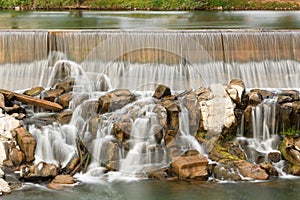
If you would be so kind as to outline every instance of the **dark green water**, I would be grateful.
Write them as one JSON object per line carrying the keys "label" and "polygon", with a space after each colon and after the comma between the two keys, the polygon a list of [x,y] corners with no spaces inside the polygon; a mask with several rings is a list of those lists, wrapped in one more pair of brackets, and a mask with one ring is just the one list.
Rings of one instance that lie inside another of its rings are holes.
{"label": "dark green water", "polygon": [[23,200],[31,200],[44,199],[42,200],[63,199],[67,200],[71,199],[86,200],[90,199],[109,200],[184,200],[202,199],[235,200],[272,200],[295,199],[300,199],[300,194],[299,190],[300,184],[300,179],[283,179],[280,180],[261,182],[222,183],[200,182],[167,182],[145,181],[126,183],[122,182],[118,183],[92,184],[82,184],[73,188],[57,191],[50,190],[44,187],[32,185],[26,189],[14,192],[13,194],[3,197],[3,199],[8,200],[22,199]]}
{"label": "dark green water", "polygon": [[158,29],[213,29],[220,28],[224,29],[237,28],[257,29],[261,28],[274,29],[296,29],[300,28],[300,15],[299,11],[232,11],[228,12],[218,11],[196,11],[192,12],[186,11],[171,11],[167,12],[145,11],[121,11],[115,12],[93,11],[67,11],[61,12],[51,11],[44,12],[36,11],[29,12],[17,11],[0,11],[0,29],[147,29],[155,28]]}

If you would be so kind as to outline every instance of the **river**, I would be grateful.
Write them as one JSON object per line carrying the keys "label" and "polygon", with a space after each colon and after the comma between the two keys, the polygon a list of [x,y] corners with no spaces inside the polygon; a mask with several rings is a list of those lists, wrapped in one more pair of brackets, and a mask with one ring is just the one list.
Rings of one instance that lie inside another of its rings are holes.
{"label": "river", "polygon": [[253,29],[296,29],[300,28],[300,15],[298,11],[166,11],[162,12],[154,11],[59,11],[0,11],[0,29],[150,29],[154,28],[159,29],[217,29],[230,29],[234,28]]}

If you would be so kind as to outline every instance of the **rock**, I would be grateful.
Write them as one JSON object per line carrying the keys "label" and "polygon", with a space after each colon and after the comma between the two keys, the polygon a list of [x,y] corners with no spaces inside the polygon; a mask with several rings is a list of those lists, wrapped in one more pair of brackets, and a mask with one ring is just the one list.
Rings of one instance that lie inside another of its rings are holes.
{"label": "rock", "polygon": [[82,109],[81,116],[83,119],[88,119],[94,115],[96,114],[94,113],[98,113],[100,109],[100,105],[99,101],[91,100],[90,100],[83,102],[81,105]]}
{"label": "rock", "polygon": [[10,153],[9,156],[9,158],[12,162],[14,166],[20,166],[25,160],[25,154],[20,150],[16,148],[13,148]]}
{"label": "rock", "polygon": [[100,114],[103,114],[107,112],[111,112],[121,108],[128,104],[133,102],[136,98],[136,96],[128,90],[126,89],[119,89],[110,92],[104,95],[99,98],[100,104]]}
{"label": "rock", "polygon": [[264,170],[258,165],[250,163],[244,160],[233,161],[235,167],[237,168],[243,177],[254,178],[252,179],[259,180],[267,180],[269,177],[265,170]]}
{"label": "rock", "polygon": [[68,175],[57,175],[48,185],[49,188],[54,189],[56,190],[65,188],[66,187],[71,187],[72,185],[72,184],[76,183],[76,181],[72,176]]}
{"label": "rock", "polygon": [[227,87],[228,87],[227,92],[232,100],[237,103],[240,104],[242,104],[242,98],[245,92],[245,85],[242,80],[238,79],[235,79],[231,80]]}
{"label": "rock", "polygon": [[[226,92],[224,86],[221,84],[211,84],[210,88],[214,97],[210,100],[200,102],[201,117],[204,131],[207,131],[207,141],[213,141],[209,139],[214,137],[217,138],[220,136],[224,128],[229,129],[235,124],[236,120],[235,113],[234,114],[235,105],[230,98]],[[205,150],[209,151],[212,149],[207,149]],[[210,146],[212,145],[207,145]]]}
{"label": "rock", "polygon": [[15,129],[16,133],[16,138],[17,142],[20,147],[20,149],[24,152],[26,160],[28,163],[34,160],[35,159],[34,155],[35,156],[36,140],[25,128],[21,127]]}
{"label": "rock", "polygon": [[204,101],[205,101],[209,100],[213,98],[213,95],[210,89],[208,88],[200,87],[202,88],[197,88],[199,89],[195,90],[195,94],[199,102]]}
{"label": "rock", "polygon": [[258,92],[262,95],[263,99],[271,98],[275,96],[276,95],[272,92],[267,90],[259,89],[252,89],[251,92]]}
{"label": "rock", "polygon": [[260,163],[259,166],[267,172],[267,174],[273,177],[278,177],[279,173],[278,172],[272,165],[273,164],[267,163]]}
{"label": "rock", "polygon": [[263,96],[261,95],[260,90],[252,90],[254,91],[249,91],[251,92],[247,94],[248,104],[254,106],[256,106],[260,104],[263,100]]}
{"label": "rock", "polygon": [[23,94],[34,97],[35,96],[39,95],[44,89],[43,87],[35,87],[33,88],[32,88],[23,92]]}
{"label": "rock", "polygon": [[281,156],[280,152],[272,152],[268,153],[268,159],[272,162],[277,163],[281,160]]}
{"label": "rock", "polygon": [[48,101],[54,102],[57,97],[61,95],[64,91],[63,89],[51,89],[46,91],[45,91],[43,95],[43,99],[47,100]]}
{"label": "rock", "polygon": [[184,100],[184,105],[187,109],[188,110],[189,122],[189,130],[191,134],[192,134],[196,133],[199,128],[200,118],[200,107],[198,101],[194,92],[191,92],[185,96],[183,100]]}
{"label": "rock", "polygon": [[57,97],[57,102],[61,105],[62,105],[63,108],[69,108],[69,104],[73,97],[73,94],[70,92],[66,93],[65,93]]}
{"label": "rock", "polygon": [[0,168],[0,178],[4,178],[5,174],[3,170]]}
{"label": "rock", "polygon": [[73,86],[75,82],[75,78],[73,77],[69,77],[71,76],[67,77],[61,82],[59,83],[54,87],[57,89],[62,89],[64,92],[65,93],[71,92],[73,90]]}
{"label": "rock", "polygon": [[290,97],[289,102],[294,101],[298,101],[300,100],[299,97],[299,91],[293,90],[284,90],[280,92],[279,91],[278,98],[283,97]]}
{"label": "rock", "polygon": [[231,166],[227,165],[223,163],[221,163],[214,167],[213,172],[214,178],[224,181],[224,180],[231,181],[240,181],[241,179],[241,177],[237,174],[234,171]]}
{"label": "rock", "polygon": [[4,179],[0,178],[0,196],[3,194],[7,194],[11,193],[11,189],[10,189],[9,185]]}
{"label": "rock", "polygon": [[66,109],[68,110],[65,110],[57,114],[56,117],[57,121],[61,124],[68,124],[71,120],[73,114],[72,110]]}
{"label": "rock", "polygon": [[179,179],[185,179],[183,180],[190,179],[197,180],[201,180],[203,181],[208,179],[208,169],[207,171],[208,162],[207,158],[198,153],[198,155],[173,157],[172,160],[172,167],[174,168],[174,172],[178,175]]}
{"label": "rock", "polygon": [[38,164],[33,166],[23,165],[20,168],[20,177],[25,179],[29,181],[40,180],[48,179],[49,178],[54,177],[58,174],[58,170],[56,166],[54,164],[50,164],[43,162],[38,163]]}
{"label": "rock", "polygon": [[154,98],[159,99],[164,98],[162,97],[170,96],[171,94],[171,92],[170,88],[164,85],[158,85],[155,90],[155,91],[153,95]]}
{"label": "rock", "polygon": [[167,123],[168,129],[177,131],[179,128],[179,115],[180,109],[176,102],[172,100],[164,100],[162,103],[163,107],[166,109],[167,113]]}
{"label": "rock", "polygon": [[113,126],[113,133],[119,141],[123,142],[129,139],[130,137],[131,130],[132,126],[132,122],[130,118],[126,115],[122,115],[121,120],[116,123]]}

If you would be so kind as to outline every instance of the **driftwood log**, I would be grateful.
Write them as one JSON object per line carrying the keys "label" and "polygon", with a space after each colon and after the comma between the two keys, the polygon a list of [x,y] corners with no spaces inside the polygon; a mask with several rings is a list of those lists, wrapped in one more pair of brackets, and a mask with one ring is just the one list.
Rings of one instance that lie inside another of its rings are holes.
{"label": "driftwood log", "polygon": [[32,97],[27,95],[21,94],[6,90],[2,89],[0,89],[0,93],[1,93],[7,97],[14,97],[15,99],[16,100],[21,102],[27,104],[42,108],[49,110],[55,111],[59,111],[63,109],[63,108],[60,104],[37,98]]}

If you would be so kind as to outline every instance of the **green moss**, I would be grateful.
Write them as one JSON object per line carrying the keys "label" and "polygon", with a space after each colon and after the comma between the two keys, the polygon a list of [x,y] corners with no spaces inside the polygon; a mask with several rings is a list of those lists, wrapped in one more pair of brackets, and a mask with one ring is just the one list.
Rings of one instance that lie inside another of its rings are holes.
{"label": "green moss", "polygon": [[280,135],[289,136],[296,136],[300,133],[299,129],[298,131],[295,126],[291,126],[293,127],[290,127],[286,130],[280,131],[279,135],[280,133]]}

